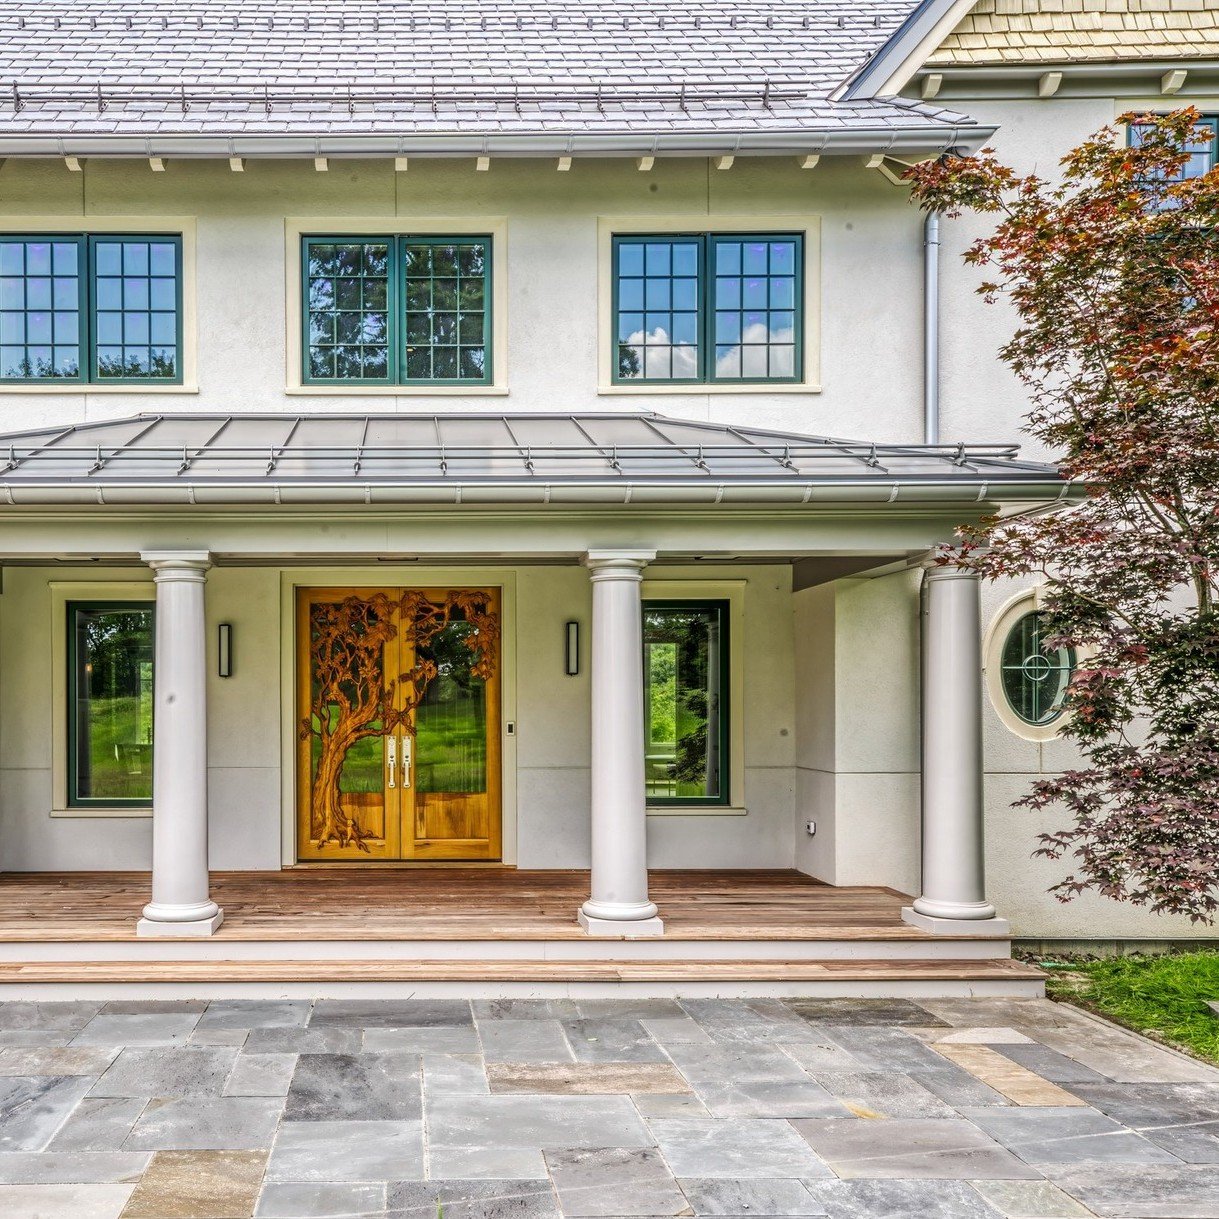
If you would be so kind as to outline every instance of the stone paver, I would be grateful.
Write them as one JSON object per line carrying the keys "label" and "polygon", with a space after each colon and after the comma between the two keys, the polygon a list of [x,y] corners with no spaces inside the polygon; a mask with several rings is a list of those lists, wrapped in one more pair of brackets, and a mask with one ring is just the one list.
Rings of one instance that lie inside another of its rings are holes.
{"label": "stone paver", "polygon": [[353,1219],[466,1219],[621,1219],[628,1216],[805,1216],[811,1219],[906,1216],[922,1219],[1219,1219],[1219,1072],[1066,1007],[1043,1000],[560,999],[276,1000],[0,1003],[0,1214],[7,1219]]}

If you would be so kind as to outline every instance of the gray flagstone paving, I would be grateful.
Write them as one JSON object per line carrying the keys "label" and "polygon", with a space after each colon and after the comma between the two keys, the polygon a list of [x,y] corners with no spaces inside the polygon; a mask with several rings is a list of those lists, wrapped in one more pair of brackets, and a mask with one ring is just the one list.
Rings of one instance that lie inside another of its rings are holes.
{"label": "gray flagstone paving", "polygon": [[320,1055],[300,1055],[287,1095],[285,1119],[290,1121],[317,1120],[405,1121],[422,1119],[421,1081],[418,1056],[402,1054]]}
{"label": "gray flagstone paving", "polygon": [[[0,1213],[51,1219],[164,1219],[181,1215],[252,1219],[435,1219],[439,1203],[446,1219],[623,1219],[656,1216],[806,1216],[812,1219],[1070,1219],[1091,1214],[1119,1219],[1219,1219],[1219,1071],[1061,1005],[1039,1000],[555,999],[537,1000],[122,1001],[111,1003],[0,1003]],[[1079,1098],[1078,1105],[1017,1102],[987,1086],[969,1055],[950,1062],[946,1050],[959,1045],[990,1047],[978,1061],[999,1055]]]}
{"label": "gray flagstone paving", "polygon": [[609,1148],[603,1149],[554,1150],[545,1152],[545,1160],[563,1215],[586,1219],[601,1219],[606,1216],[678,1216],[688,1213],[690,1204],[656,1148]]}
{"label": "gray flagstone paving", "polygon": [[257,1150],[267,1147],[273,1138],[283,1111],[283,1100],[258,1097],[224,1098],[195,1098],[168,1100],[154,1099],[144,1109],[123,1145],[126,1150]]}
{"label": "gray flagstone paving", "polygon": [[252,1053],[240,1053],[224,1086],[224,1095],[232,1097],[247,1096],[286,1096],[297,1066],[298,1056],[294,1054]]}
{"label": "gray flagstone paving", "polygon": [[76,1036],[71,1043],[73,1047],[88,1046],[111,1047],[169,1046],[183,1044],[192,1033],[200,1018],[199,1010],[161,1011],[144,1014],[136,1012],[102,1013],[90,1021]]}
{"label": "gray flagstone paving", "polygon": [[48,1150],[61,1152],[82,1151],[118,1151],[150,1099],[145,1097],[131,1098],[86,1097],[79,1103],[48,1145]]}
{"label": "gray flagstone paving", "polygon": [[87,1077],[56,1077],[35,1076],[0,1078],[0,1152],[39,1151],[45,1148],[90,1088],[92,1081]]}

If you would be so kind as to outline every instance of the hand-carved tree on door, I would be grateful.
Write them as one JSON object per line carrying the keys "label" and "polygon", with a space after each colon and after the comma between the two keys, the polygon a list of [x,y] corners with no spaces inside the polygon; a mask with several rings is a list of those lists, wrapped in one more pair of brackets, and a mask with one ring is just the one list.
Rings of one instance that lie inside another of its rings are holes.
{"label": "hand-carved tree on door", "polygon": [[457,590],[447,593],[443,603],[434,602],[418,590],[407,590],[398,600],[379,593],[367,598],[350,597],[340,602],[314,603],[310,617],[310,655],[312,682],[310,714],[301,721],[300,739],[317,738],[318,749],[311,790],[311,835],[318,849],[333,841],[342,849],[352,845],[367,853],[369,834],[342,805],[340,785],[344,762],[353,746],[367,738],[388,736],[400,729],[414,735],[414,710],[438,671],[431,659],[419,659],[407,672],[387,675],[384,670],[384,648],[402,633],[413,654],[459,616],[474,628],[464,641],[474,654],[470,673],[485,680],[494,673],[498,658],[498,616],[492,611],[490,595],[476,590]]}

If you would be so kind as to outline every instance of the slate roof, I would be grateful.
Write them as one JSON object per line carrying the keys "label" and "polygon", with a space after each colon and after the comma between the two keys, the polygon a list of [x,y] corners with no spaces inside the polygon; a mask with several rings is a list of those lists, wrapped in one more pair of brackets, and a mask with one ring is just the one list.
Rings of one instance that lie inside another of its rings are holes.
{"label": "slate roof", "polygon": [[208,414],[141,415],[125,419],[0,435],[0,505],[57,502],[368,502],[560,502],[600,499],[606,502],[810,502],[816,499],[872,499],[881,503],[943,501],[978,503],[994,491],[1000,498],[1053,500],[1069,491],[1053,465],[1018,460],[1016,445],[882,445],[677,419],[648,413],[490,415],[464,412],[438,415],[262,414],[227,416]]}
{"label": "slate roof", "polygon": [[1219,0],[1074,0],[979,0],[924,67],[1109,62],[1219,57]]}
{"label": "slate roof", "polygon": [[13,142],[36,137],[352,137],[382,135],[401,138],[403,152],[427,146],[428,138],[547,134],[569,136],[714,134],[721,137],[798,133],[814,151],[822,138],[855,131],[891,139],[927,132],[946,143],[971,121],[957,113],[906,99],[832,101],[832,93],[895,31],[914,7],[914,0],[808,0],[799,4],[742,0],[655,1],[647,6],[588,0],[472,0],[450,7],[365,0],[16,0],[0,8],[0,150],[21,151]]}

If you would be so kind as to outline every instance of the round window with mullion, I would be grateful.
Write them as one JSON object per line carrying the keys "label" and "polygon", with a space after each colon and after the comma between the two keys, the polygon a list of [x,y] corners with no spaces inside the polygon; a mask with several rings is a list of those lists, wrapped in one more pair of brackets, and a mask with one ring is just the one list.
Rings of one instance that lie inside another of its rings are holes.
{"label": "round window with mullion", "polygon": [[1061,716],[1067,689],[1077,661],[1074,650],[1068,647],[1051,648],[1046,645],[1044,617],[1040,611],[1031,611],[1021,616],[1009,630],[1001,655],[1001,677],[1003,693],[1013,713],[1026,724],[1040,726],[1051,724]]}

